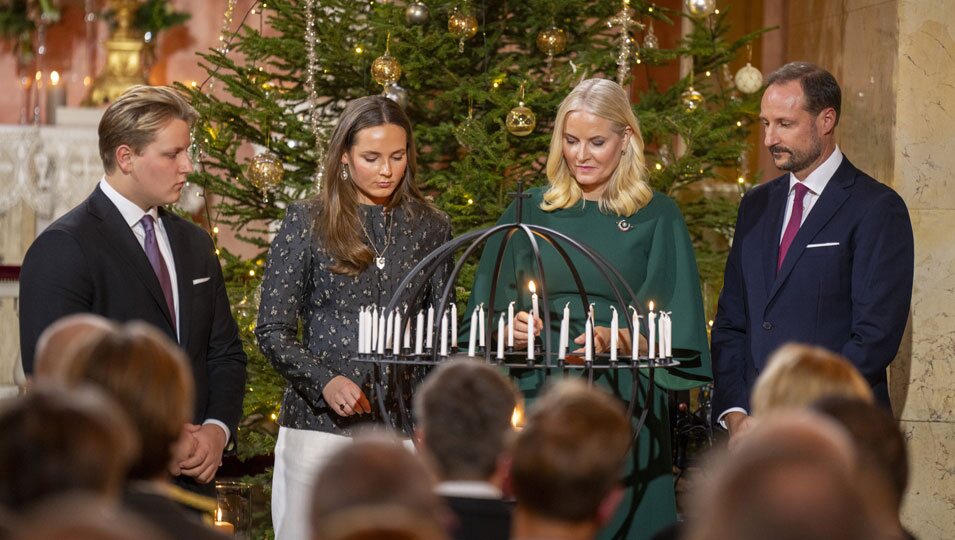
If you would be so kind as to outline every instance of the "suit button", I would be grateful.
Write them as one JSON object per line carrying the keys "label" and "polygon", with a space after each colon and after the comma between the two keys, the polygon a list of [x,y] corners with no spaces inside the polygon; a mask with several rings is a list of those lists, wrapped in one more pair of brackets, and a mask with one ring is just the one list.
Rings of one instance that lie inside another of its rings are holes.
{"label": "suit button", "polygon": [[762,326],[764,330],[771,330],[773,327],[773,325],[769,322],[763,322]]}

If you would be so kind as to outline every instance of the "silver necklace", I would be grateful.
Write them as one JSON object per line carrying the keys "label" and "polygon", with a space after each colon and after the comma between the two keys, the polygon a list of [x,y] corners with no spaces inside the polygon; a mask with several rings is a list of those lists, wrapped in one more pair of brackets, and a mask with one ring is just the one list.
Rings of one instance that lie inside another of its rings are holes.
{"label": "silver necklace", "polygon": [[392,230],[394,219],[388,219],[390,212],[384,209],[384,220],[387,222],[384,228],[386,229],[386,236],[384,245],[380,253],[373,239],[366,229],[363,221],[360,222],[361,227],[372,248],[375,253],[375,264],[380,270],[384,269],[386,260],[384,256],[391,244]]}

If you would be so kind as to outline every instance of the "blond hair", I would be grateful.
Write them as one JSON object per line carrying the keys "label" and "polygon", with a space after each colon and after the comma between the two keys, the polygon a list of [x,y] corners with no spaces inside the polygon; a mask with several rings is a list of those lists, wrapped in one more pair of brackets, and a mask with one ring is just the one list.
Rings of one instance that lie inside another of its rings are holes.
{"label": "blond hair", "polygon": [[842,356],[821,348],[798,344],[788,344],[778,349],[769,359],[768,366],[761,374],[755,384],[751,401],[754,415],[786,409],[807,407],[821,398],[832,396],[840,396],[860,399],[869,403],[875,403],[870,386],[853,365]]}
{"label": "blond hair", "polygon": [[106,108],[98,126],[99,152],[106,173],[111,174],[116,168],[115,152],[119,146],[127,145],[138,154],[154,141],[158,132],[164,128],[171,120],[181,120],[187,123],[191,129],[199,115],[182,94],[170,87],[137,85],[130,88]]}
{"label": "blond hair", "polygon": [[598,202],[601,211],[622,216],[630,216],[648,204],[654,195],[647,181],[648,177],[644,155],[644,143],[637,118],[634,114],[626,91],[614,82],[602,79],[588,79],[579,83],[562,102],[558,109],[547,162],[546,171],[550,186],[544,194],[541,209],[548,212],[572,207],[582,198],[583,193],[572,174],[563,154],[563,146],[566,117],[571,112],[586,111],[610,121],[616,133],[623,135],[629,126],[632,132],[622,156]]}

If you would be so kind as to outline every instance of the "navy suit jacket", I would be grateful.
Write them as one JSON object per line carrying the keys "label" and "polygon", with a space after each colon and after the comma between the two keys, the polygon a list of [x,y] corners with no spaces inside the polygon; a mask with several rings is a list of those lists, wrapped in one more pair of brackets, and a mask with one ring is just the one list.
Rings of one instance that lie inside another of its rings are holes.
{"label": "navy suit jacket", "polygon": [[[20,288],[20,332],[21,352],[25,373],[32,373],[36,342],[43,330],[58,319],[73,313],[90,312],[118,321],[142,320],[164,332],[175,342],[177,338],[159,282],[139,242],[117,208],[98,187],[89,197],[43,231],[29,248],[22,265]],[[211,418],[224,422],[232,432],[231,441],[235,441],[236,428],[241,416],[244,391],[246,358],[231,311],[220,266],[210,236],[197,226],[160,208],[159,214],[169,239],[175,264],[179,297],[179,343],[191,362],[195,385],[195,423]]]}
{"label": "navy suit jacket", "polygon": [[770,355],[786,342],[799,342],[823,347],[847,357],[873,387],[877,401],[888,407],[889,401],[885,371],[897,353],[907,320],[911,301],[914,266],[914,243],[910,219],[904,202],[892,189],[867,176],[845,158],[818,198],[793,241],[777,274],[778,251],[789,189],[789,173],[749,191],[740,203],[733,245],[728,258],[712,336],[714,383],[713,411],[714,419],[731,407],[749,408],[750,390]]}

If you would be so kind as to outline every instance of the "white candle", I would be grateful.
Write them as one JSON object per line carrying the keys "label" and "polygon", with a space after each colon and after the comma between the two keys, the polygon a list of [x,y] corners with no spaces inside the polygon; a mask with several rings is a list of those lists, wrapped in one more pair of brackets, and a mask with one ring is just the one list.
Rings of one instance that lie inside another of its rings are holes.
{"label": "white candle", "polygon": [[479,329],[478,336],[478,346],[483,349],[486,345],[485,330],[485,313],[482,302],[478,307],[478,325]]}
{"label": "white candle", "polygon": [[585,361],[593,361],[593,323],[592,319],[589,315],[585,324]]}
{"label": "white candle", "polygon": [[538,296],[536,293],[536,288],[535,284],[533,280],[531,280],[528,285],[529,289],[532,294],[532,312],[535,318],[539,318],[539,311]]}
{"label": "white candle", "polygon": [[648,354],[648,358],[652,360],[655,356],[655,344],[656,322],[656,315],[653,311],[653,304],[652,300],[649,304],[648,321],[648,326],[649,332],[648,343],[649,349]]}
{"label": "white candle", "polygon": [[505,315],[502,313],[499,319],[498,329],[497,336],[498,343],[497,354],[497,359],[504,359],[504,337],[505,319]]}
{"label": "white candle", "polygon": [[566,352],[569,340],[569,320],[570,316],[569,301],[563,310],[563,315],[561,323],[560,331],[559,346],[558,359],[563,360],[566,358]]}
{"label": "white candle", "polygon": [[528,328],[527,333],[528,337],[527,352],[527,360],[534,360],[534,350],[535,344],[534,331],[536,327],[536,321],[534,312],[533,311],[529,314],[528,323]]}
{"label": "white candle", "polygon": [[639,318],[637,311],[633,306],[629,306],[629,308],[632,312],[632,322],[633,332],[631,338],[631,360],[638,360],[639,356],[640,329],[639,324]]}
{"label": "white candle", "polygon": [[448,328],[448,313],[446,310],[443,314],[441,321],[440,351],[440,356],[448,356],[447,342],[448,334],[447,336]]}
{"label": "white candle", "polygon": [[385,352],[386,341],[387,335],[387,319],[383,309],[379,316],[379,320],[378,322],[379,326],[378,333],[377,350],[378,354],[383,355]]}
{"label": "white candle", "polygon": [[477,321],[478,317],[478,308],[475,308],[472,313],[471,319],[471,323],[469,335],[468,357],[475,357],[476,338],[478,329],[478,325]]}
{"label": "white candle", "polygon": [[672,325],[671,312],[667,312],[666,317],[666,358],[672,358]]}
{"label": "white candle", "polygon": [[427,313],[426,341],[426,349],[431,350],[433,347],[434,313],[434,309],[433,305],[429,305]]}
{"label": "white candle", "polygon": [[610,361],[617,361],[618,336],[619,330],[618,313],[614,306],[611,306],[612,313],[611,322],[610,349]]}
{"label": "white candle", "polygon": [[507,318],[508,322],[508,339],[507,346],[513,350],[514,344],[514,306],[515,302],[509,302]]}
{"label": "white candle", "polygon": [[661,359],[665,357],[665,347],[666,349],[665,336],[666,332],[665,325],[665,313],[661,311],[660,316],[658,321],[659,329],[659,347],[657,353],[657,358]]}
{"label": "white candle", "polygon": [[409,351],[411,350],[411,320],[409,316],[405,324],[404,332],[403,347],[404,350]]}
{"label": "white candle", "polygon": [[384,349],[391,348],[393,344],[394,326],[394,320],[395,312],[389,312],[387,316],[384,337]]}
{"label": "white candle", "polygon": [[358,354],[362,354],[364,351],[363,347],[364,333],[364,307],[361,307],[358,313],[358,339],[357,337],[358,345]]}
{"label": "white candle", "polygon": [[369,350],[369,354],[377,350],[379,323],[378,310],[376,306],[372,309],[371,332],[371,340]]}
{"label": "white candle", "polygon": [[393,349],[394,355],[399,355],[401,351],[401,340],[402,336],[401,317],[401,312],[397,307],[394,312]]}
{"label": "white candle", "polygon": [[416,319],[416,329],[415,350],[415,354],[420,355],[423,353],[423,345],[424,323],[424,315],[423,310],[419,310]]}
{"label": "white candle", "polygon": [[367,308],[365,315],[365,320],[364,349],[366,354],[371,354],[373,351],[373,333],[376,332],[376,321],[373,317],[372,308]]}
{"label": "white candle", "polygon": [[456,350],[458,337],[457,312],[456,304],[452,302],[451,307],[451,323],[451,332],[450,347],[454,350]]}

